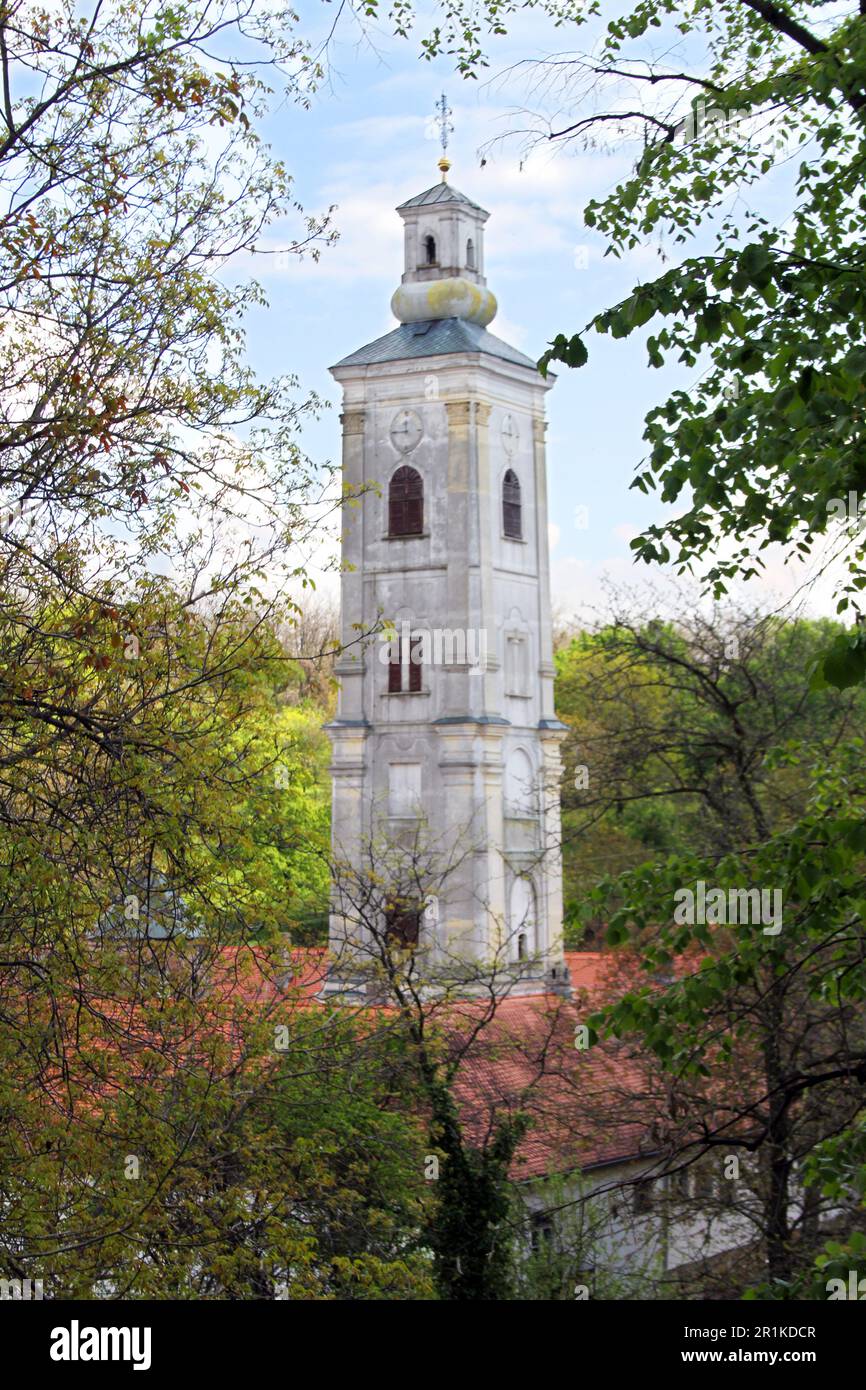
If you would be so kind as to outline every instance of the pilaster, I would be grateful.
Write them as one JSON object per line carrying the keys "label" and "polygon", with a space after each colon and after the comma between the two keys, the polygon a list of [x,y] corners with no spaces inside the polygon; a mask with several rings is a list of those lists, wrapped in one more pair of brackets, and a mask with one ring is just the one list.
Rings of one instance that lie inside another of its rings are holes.
{"label": "pilaster", "polygon": [[538,606],[539,655],[539,675],[541,690],[541,720],[554,719],[554,681],[555,669],[553,661],[551,605],[550,600],[550,571],[545,437],[547,420],[537,414],[532,420],[535,497],[536,535],[538,566],[537,600]]}
{"label": "pilaster", "polygon": [[342,486],[343,490],[341,552],[343,572],[341,586],[341,653],[335,665],[335,673],[340,681],[337,719],[356,721],[364,718],[363,692],[366,657],[362,638],[364,618],[363,580],[365,545],[365,509],[363,504],[366,413],[363,408],[354,407],[342,413]]}

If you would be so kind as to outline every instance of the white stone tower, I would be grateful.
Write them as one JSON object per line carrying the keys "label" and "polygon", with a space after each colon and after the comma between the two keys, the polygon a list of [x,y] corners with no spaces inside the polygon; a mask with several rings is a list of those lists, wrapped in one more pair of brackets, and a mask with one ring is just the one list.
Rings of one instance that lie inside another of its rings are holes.
{"label": "white stone tower", "polygon": [[[391,306],[400,327],[346,357],[330,370],[343,387],[343,481],[357,501],[344,506],[340,691],[337,715],[329,728],[333,752],[333,854],[354,875],[388,879],[390,853],[416,855],[417,891],[407,890],[404,870],[400,899],[383,912],[387,929],[423,956],[430,974],[460,961],[496,961],[504,979],[529,992],[567,986],[562,957],[559,793],[561,724],[554,718],[544,414],[545,382],[533,361],[485,330],[497,309],[484,277],[484,227],[489,214],[446,182],[448,162],[442,158],[442,181],[397,208],[405,226],[405,269]],[[374,895],[358,911],[358,886],[347,895],[335,889],[330,944],[337,961],[328,988],[345,993],[358,980],[351,963],[364,955]],[[361,639],[385,619],[397,635]]]}

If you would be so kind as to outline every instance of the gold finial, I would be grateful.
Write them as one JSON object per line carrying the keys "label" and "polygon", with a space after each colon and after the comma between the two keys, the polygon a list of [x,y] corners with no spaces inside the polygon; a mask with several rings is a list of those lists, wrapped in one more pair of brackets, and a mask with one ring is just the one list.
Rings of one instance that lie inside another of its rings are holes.
{"label": "gold finial", "polygon": [[447,157],[447,151],[449,134],[454,131],[450,119],[452,112],[448,105],[445,93],[443,92],[440,100],[435,107],[437,113],[436,120],[440,129],[440,140],[442,151],[438,166],[442,173],[442,183],[446,182],[447,174],[451,167],[450,162]]}

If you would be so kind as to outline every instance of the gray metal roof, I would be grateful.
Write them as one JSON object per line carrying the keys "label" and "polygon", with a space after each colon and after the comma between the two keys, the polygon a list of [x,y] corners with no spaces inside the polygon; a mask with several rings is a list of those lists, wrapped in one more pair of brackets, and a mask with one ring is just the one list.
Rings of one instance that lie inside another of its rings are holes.
{"label": "gray metal roof", "polygon": [[486,210],[447,183],[440,182],[427,190],[415,196],[398,206],[397,211],[414,207],[453,202],[469,206],[482,212]]}
{"label": "gray metal roof", "polygon": [[457,318],[450,318],[407,323],[356,351],[335,364],[337,368],[466,352],[484,353],[536,371],[536,362],[476,324]]}

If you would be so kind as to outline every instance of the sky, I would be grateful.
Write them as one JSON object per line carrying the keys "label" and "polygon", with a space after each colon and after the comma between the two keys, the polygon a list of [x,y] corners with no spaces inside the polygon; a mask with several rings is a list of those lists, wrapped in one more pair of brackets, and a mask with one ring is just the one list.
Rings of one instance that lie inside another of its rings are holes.
{"label": "sky", "polygon": [[[328,51],[328,80],[310,98],[309,110],[279,101],[265,124],[265,135],[294,178],[296,194],[307,213],[322,213],[331,206],[339,240],[316,261],[288,256],[255,257],[253,269],[268,294],[269,308],[255,311],[248,323],[250,357],[263,374],[296,373],[302,391],[313,390],[331,404],[304,432],[304,448],[316,460],[340,458],[339,391],[327,367],[396,326],[388,304],[402,272],[402,225],[395,206],[438,181],[439,143],[433,108],[444,90],[452,111],[449,182],[491,213],[485,231],[486,277],[500,305],[490,331],[535,358],[557,333],[579,331],[594,312],[618,301],[660,268],[659,246],[641,248],[622,261],[604,257],[605,241],[582,226],[585,203],[612,188],[633,165],[634,148],[596,149],[548,142],[526,157],[525,141],[508,133],[526,126],[525,108],[536,100],[526,62],[586,46],[586,37],[555,28],[541,15],[524,12],[508,19],[509,36],[491,42],[491,64],[481,81],[463,81],[447,58],[429,62],[420,57],[418,38],[394,39],[385,24],[362,31],[349,19],[341,21]],[[637,334],[624,342],[593,337],[589,364],[578,372],[561,367],[548,399],[548,462],[553,601],[560,614],[585,616],[604,602],[606,585],[627,586],[641,596],[655,576],[647,566],[634,564],[628,541],[649,523],[665,516],[665,505],[629,487],[644,451],[643,416],[675,387],[697,380],[699,369],[649,368],[642,341]],[[772,606],[800,593],[806,573],[771,555],[768,572],[741,591],[746,600]],[[335,7],[310,0],[300,7],[300,32],[325,35]],[[811,611],[830,611],[829,584],[820,584],[807,595]],[[331,551],[325,543],[314,556],[317,571]],[[326,591],[335,591],[337,579],[318,576]],[[277,227],[266,245],[284,245]]]}

